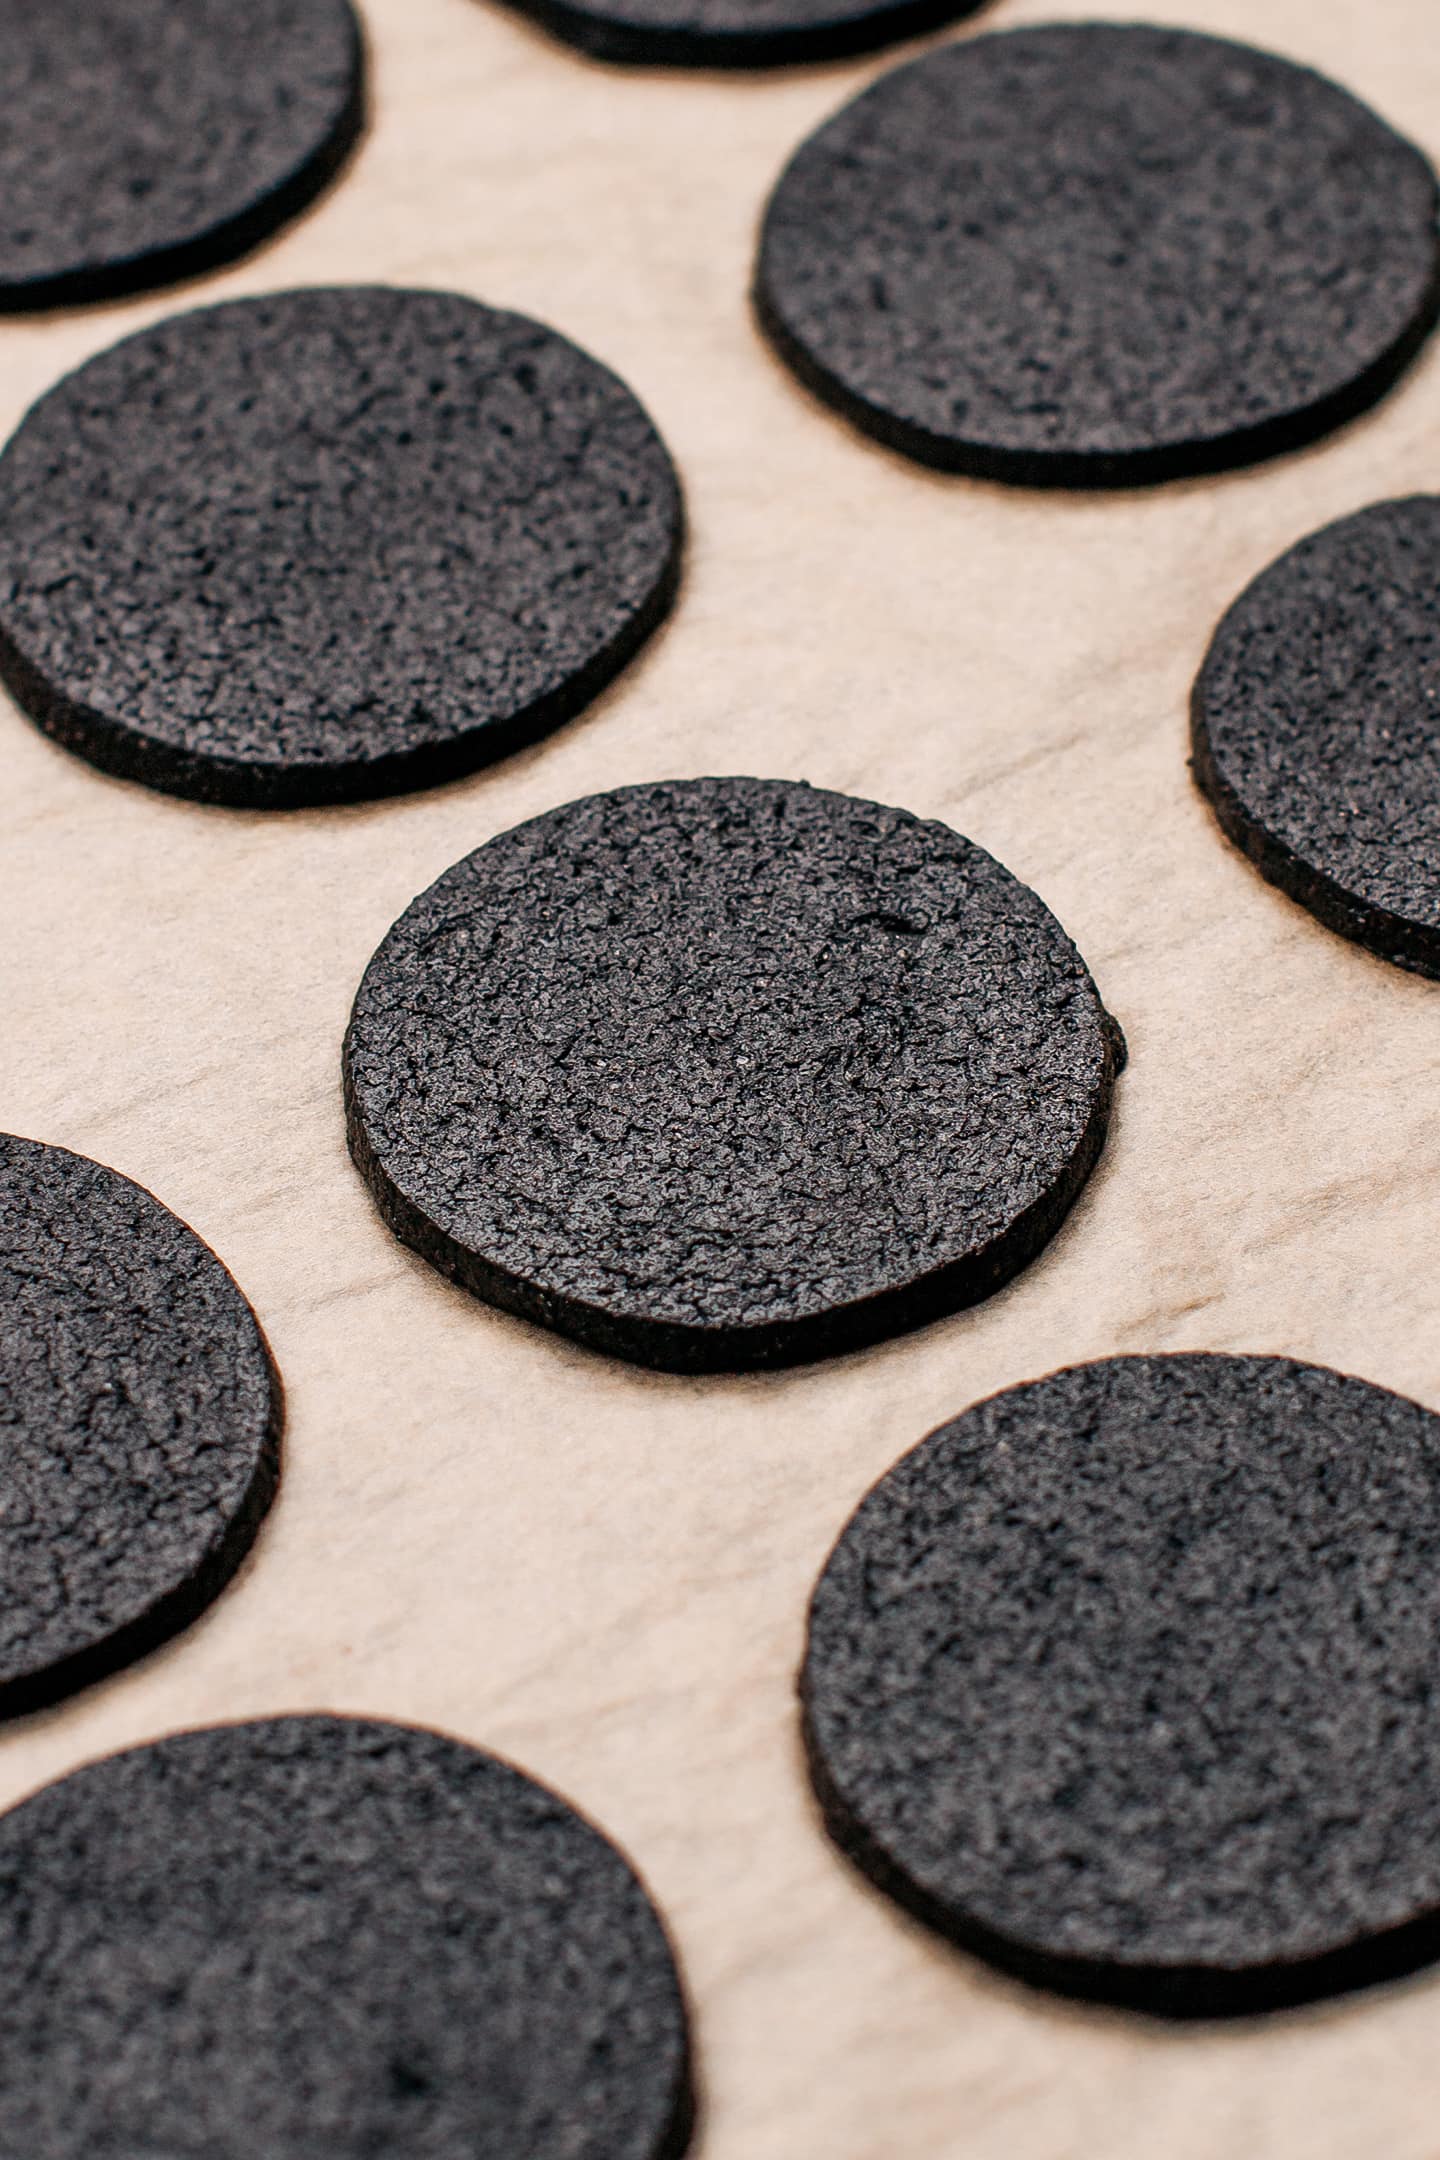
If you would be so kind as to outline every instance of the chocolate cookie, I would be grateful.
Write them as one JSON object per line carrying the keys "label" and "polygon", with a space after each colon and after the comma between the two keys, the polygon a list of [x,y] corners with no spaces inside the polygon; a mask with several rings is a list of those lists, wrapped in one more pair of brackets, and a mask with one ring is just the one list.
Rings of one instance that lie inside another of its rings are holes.
{"label": "chocolate cookie", "polygon": [[815,1590],[802,1688],[806,1745],[828,1825],[837,1842],[888,1893],[959,1943],[1038,1984],[1174,2016],[1263,2010],[1402,1973],[1440,1953],[1440,1419],[1411,1401],[1333,1372],[1279,1358],[1182,1355],[1112,1360],[1074,1368],[988,1400],[930,1436],[874,1488],[846,1529]]}
{"label": "chocolate cookie", "polygon": [[1331,928],[1406,968],[1440,978],[1440,498],[1424,496],[1379,504],[1329,526],[1291,549],[1250,585],[1222,619],[1195,687],[1191,717],[1195,774],[1226,833],[1268,877]]}
{"label": "chocolate cookie", "polygon": [[444,1272],[490,1301],[615,1355],[675,1371],[742,1369],[844,1352],[987,1295],[1033,1258],[1065,1217],[1103,1146],[1122,1043],[1078,954],[1041,901],[969,840],[904,812],[782,781],[714,779],[634,787],[572,803],[487,843],[418,898],[380,947],[360,987],[345,1048],[350,1148],[392,1230]]}
{"label": "chocolate cookie", "polygon": [[35,1709],[124,1666],[187,1626],[216,1598],[248,1550],[275,1491],[279,1465],[281,1390],[257,1321],[234,1282],[208,1247],[149,1194],[109,1169],[60,1149],[0,1134],[0,1716]]}
{"label": "chocolate cookie", "polygon": [[105,351],[40,400],[0,458],[0,675],[44,730],[106,770],[203,801],[259,807],[338,802],[435,784],[493,759],[572,717],[619,671],[667,611],[676,591],[683,521],[678,486],[668,455],[639,403],[609,371],[543,325],[443,293],[341,287],[248,299],[170,319]]}
{"label": "chocolate cookie", "polygon": [[943,48],[883,77],[803,144],[784,173],[766,213],[755,288],[761,322],[783,357],[817,393],[878,439],[928,464],[1012,482],[1089,487],[1159,481],[1250,461],[1314,438],[1369,405],[1398,377],[1433,325],[1440,299],[1436,179],[1425,158],[1346,92],[1313,72],[1233,42],[1145,25],[1071,24],[1008,32]]}
{"label": "chocolate cookie", "polygon": [[974,12],[984,0],[511,0],[512,5],[552,34],[596,58],[619,64],[722,69],[746,69],[814,63],[868,51],[934,30]]}
{"label": "chocolate cookie", "polygon": [[360,133],[364,114],[362,36],[349,0],[152,0],[0,0],[0,50],[4,53],[6,114],[0,145],[0,311],[54,307],[100,300],[209,270],[249,250],[312,200],[341,165]]}
{"label": "chocolate cookie", "polygon": [[203,2151],[208,2160],[370,2160],[378,2154],[448,2160],[523,2154],[526,2160],[677,2160],[688,2140],[691,2110],[686,2018],[673,1958],[649,1898],[618,1851],[556,1796],[491,1756],[427,1732],[372,1721],[294,1717],[185,1734],[101,1762],[52,1785],[0,1820],[0,2149],[34,2160],[154,2160]]}

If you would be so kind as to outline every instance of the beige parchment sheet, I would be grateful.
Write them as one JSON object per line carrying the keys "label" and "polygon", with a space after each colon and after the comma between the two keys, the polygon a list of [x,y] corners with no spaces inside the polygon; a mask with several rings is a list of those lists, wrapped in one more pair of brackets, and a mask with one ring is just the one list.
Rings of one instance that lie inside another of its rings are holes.
{"label": "beige parchment sheet", "polygon": [[[377,97],[373,132],[343,183],[276,245],[179,295],[0,327],[0,433],[66,367],[181,304],[311,282],[382,280],[452,287],[547,319],[618,368],[653,411],[686,480],[693,534],[681,607],[649,652],[590,714],[535,751],[445,790],[375,807],[274,816],[205,810],[106,779],[46,742],[0,699],[0,1126],[88,1152],[145,1183],[217,1247],[257,1307],[285,1373],[290,1409],[284,1488],[250,1562],[208,1618],[160,1655],[52,1713],[0,1729],[0,1805],[93,1757],[193,1723],[326,1706],[429,1723],[507,1753],[578,1801],[633,1854],[673,1925],[694,1999],[708,2160],[1342,2160],[1440,2155],[1440,1976],[1283,2019],[1181,2032],[1028,1994],[924,1936],[856,1878],[820,1836],[799,1761],[792,1694],[809,1585],[859,1494],[934,1423],[1000,1386],[1111,1351],[1207,1348],[1294,1352],[1440,1403],[1440,991],[1349,948],[1268,888],[1221,840],[1185,771],[1186,693],[1220,608],[1281,547],[1365,501],[1440,484],[1440,342],[1379,411],[1313,451],[1252,472],[1142,495],[1036,496],[928,475],[862,440],[814,405],[761,345],[744,304],[758,207],[793,144],[887,60],[758,79],[630,75],[593,66],[477,0],[367,0]],[[493,1313],[446,1285],[384,1232],[345,1154],[336,1061],[348,1004],[372,948],[407,902],[458,856],[530,814],[604,786],[713,771],[802,777],[951,821],[1038,888],[1078,942],[1132,1045],[1109,1152],[1072,1220],[1041,1261],[987,1306],[855,1359],[774,1377],[689,1381],[633,1372]],[[1329,70],[1440,157],[1440,19],[1431,0],[1148,0],[1149,15],[1245,36]],[[1088,12],[1068,0],[1011,0],[974,28]]]}

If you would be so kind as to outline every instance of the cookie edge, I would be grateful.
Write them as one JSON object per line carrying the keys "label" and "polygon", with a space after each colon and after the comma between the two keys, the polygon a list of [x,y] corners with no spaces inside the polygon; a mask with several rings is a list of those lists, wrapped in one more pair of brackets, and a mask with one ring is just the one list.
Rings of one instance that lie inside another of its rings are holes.
{"label": "cookie edge", "polygon": [[874,0],[863,14],[843,19],[829,18],[804,29],[791,25],[772,31],[731,29],[710,32],[676,25],[651,27],[617,12],[605,14],[568,0],[500,0],[505,9],[593,61],[632,70],[677,69],[728,72],[800,68],[857,57],[936,32],[979,13],[991,0]]}
{"label": "cookie edge", "polygon": [[1319,526],[1273,557],[1226,607],[1210,637],[1189,698],[1190,773],[1224,835],[1266,880],[1326,928],[1386,962],[1431,980],[1440,980],[1440,926],[1424,927],[1354,893],[1329,873],[1316,868],[1253,815],[1222,767],[1208,725],[1211,676],[1220,664],[1220,648],[1230,628],[1255,595],[1258,587],[1303,549],[1378,510],[1422,497],[1389,497]]}
{"label": "cookie edge", "polygon": [[369,40],[352,0],[343,0],[351,46],[348,91],[327,135],[277,186],[239,210],[181,241],[161,244],[118,260],[47,274],[28,281],[0,280],[0,319],[97,305],[190,282],[249,257],[319,200],[341,173],[369,130],[371,111]]}
{"label": "cookie edge", "polygon": [[[1208,43],[1234,44],[1315,80],[1356,106],[1405,150],[1428,177],[1430,193],[1430,275],[1415,314],[1395,340],[1358,375],[1305,406],[1215,436],[1161,444],[1130,451],[1017,450],[941,435],[920,423],[905,420],[854,391],[792,332],[772,287],[767,261],[771,226],[782,191],[799,157],[842,116],[890,78],[882,75],[810,130],[788,157],[762,209],[750,293],[753,320],[779,360],[820,404],[884,447],[933,470],[1009,486],[1082,492],[1147,488],[1266,463],[1319,441],[1372,409],[1397,385],[1440,323],[1440,175],[1426,153],[1365,100],[1318,69],[1288,56],[1216,33],[1164,26]],[[1086,24],[1034,24],[989,33],[988,39],[1033,36],[1054,28],[1080,29]],[[1090,26],[1121,29],[1121,23]]]}
{"label": "cookie edge", "polygon": [[[1084,1126],[1059,1176],[988,1244],[910,1280],[801,1318],[709,1327],[623,1314],[543,1288],[468,1250],[435,1223],[389,1173],[370,1141],[354,1076],[353,1043],[370,974],[396,925],[386,932],[365,970],[349,1015],[340,1057],[347,1147],[385,1227],[438,1273],[483,1302],[599,1353],[656,1371],[688,1376],[744,1373],[807,1364],[867,1349],[978,1304],[1007,1285],[1040,1256],[1076,1205],[1103,1153],[1113,1116],[1116,1085],[1130,1055],[1123,1031],[1106,1007],[1086,961],[1041,897],[1028,887],[1061,941],[1073,952],[1093,1007],[1101,1048],[1100,1067]],[[652,781],[607,792],[642,794],[669,783]],[[556,813],[547,811],[525,822],[533,826]]]}
{"label": "cookie edge", "polygon": [[248,1556],[280,1488],[286,1408],[283,1378],[268,1339],[252,1304],[214,1248],[150,1190],[112,1167],[49,1142],[26,1141],[27,1145],[69,1156],[127,1186],[176,1224],[206,1255],[224,1279],[248,1319],[261,1360],[268,1400],[255,1466],[243,1495],[190,1575],[156,1597],[145,1609],[106,1635],[41,1666],[0,1679],[0,1725],[51,1707],[131,1666],[187,1631],[219,1600]]}
{"label": "cookie edge", "polygon": [[183,1727],[94,1756],[34,1788],[0,1811],[0,1836],[11,1818],[70,1784],[134,1756],[150,1754],[176,1743],[222,1733],[273,1729],[284,1726],[349,1726],[445,1744],[448,1748],[478,1756],[549,1800],[606,1849],[638,1889],[668,1962],[677,2040],[675,2072],[658,2141],[645,2160],[684,2160],[700,2118],[701,2104],[694,2033],[695,2017],[684,1967],[668,1919],[645,1874],[614,1835],[558,1788],[505,1755],[437,1727],[369,1711],[354,1712],[310,1708]]}
{"label": "cookie edge", "polygon": [[831,1771],[813,1713],[814,1618],[818,1594],[831,1565],[870,1498],[904,1462],[987,1405],[1095,1365],[1178,1362],[1269,1363],[1320,1372],[1423,1410],[1427,1407],[1380,1384],[1308,1360],[1266,1352],[1132,1352],[1074,1363],[991,1392],[927,1433],[873,1481],[851,1510],[819,1569],[806,1607],[805,1646],[795,1683],[803,1761],[824,1832],[845,1861],[875,1890],[938,1937],[996,1970],[1038,1991],[1144,2015],[1164,2023],[1221,2022],[1259,2016],[1393,1982],[1440,1960],[1440,1905],[1393,1926],[1364,1934],[1306,1958],[1243,1966],[1189,1962],[1164,1965],[1059,1953],[985,1922],[923,1887],[886,1849],[845,1796]]}
{"label": "cookie edge", "polygon": [[0,611],[0,684],[35,728],[97,771],[165,794],[215,807],[253,811],[333,808],[425,791],[468,776],[541,741],[583,713],[622,675],[676,609],[684,577],[689,534],[685,492],[672,452],[647,407],[617,372],[553,326],[445,289],[362,283],[352,285],[290,288],[183,309],[123,337],[73,368],[35,399],[0,450],[2,457],[45,406],[91,364],[194,314],[213,314],[339,292],[371,292],[459,300],[488,314],[526,323],[565,345],[624,395],[642,417],[659,455],[669,492],[669,542],[651,587],[612,637],[563,682],[502,719],[489,719],[435,742],[373,758],[292,765],[202,755],[146,734],[53,686],[45,672],[18,643]]}

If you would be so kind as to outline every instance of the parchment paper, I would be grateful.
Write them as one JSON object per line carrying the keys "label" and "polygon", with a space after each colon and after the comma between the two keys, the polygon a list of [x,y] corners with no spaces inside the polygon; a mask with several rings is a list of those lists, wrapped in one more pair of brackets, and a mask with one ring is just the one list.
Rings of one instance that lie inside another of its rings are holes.
{"label": "parchment paper", "polygon": [[[792,1695],[809,1585],[861,1491],[937,1421],[997,1387],[1108,1351],[1194,1347],[1295,1352],[1440,1403],[1435,1224],[1440,1165],[1440,991],[1349,948],[1267,887],[1223,842],[1185,772],[1185,699],[1213,621],[1246,579],[1304,531],[1375,498],[1440,484],[1440,342],[1379,411],[1311,452],[1244,474],[1137,496],[1035,496],[927,475],[857,437],[811,402],[762,347],[744,304],[757,211],[791,146],[886,60],[760,79],[628,75],[595,67],[477,0],[368,0],[378,101],[373,134],[345,180],[289,234],[231,273],[129,305],[0,326],[0,431],[67,366],[178,305],[309,282],[377,279],[454,287],[552,321],[624,373],[667,434],[687,484],[693,536],[681,609],[649,653],[588,716],[536,751],[445,791],[358,810],[268,816],[203,810],[100,777],[0,706],[0,1126],[88,1151],[147,1184],[218,1248],[262,1314],[290,1390],[284,1490],[251,1561],[208,1618],[160,1655],[54,1713],[0,1730],[0,1804],[97,1755],[195,1722],[326,1706],[429,1722],[512,1755],[597,1816],[637,1859],[673,1924],[695,2000],[708,2160],[1347,2160],[1440,2154],[1440,1976],[1278,2021],[1180,2031],[1048,2001],[931,1942],[856,1878],[821,1837],[799,1762]],[[345,1154],[336,1061],[349,1001],[371,950],[407,901],[459,855],[527,815],[604,785],[717,771],[804,777],[950,820],[1038,888],[1078,942],[1131,1042],[1112,1143],[1089,1192],[1048,1254],[991,1304],[861,1358],[772,1378],[693,1382],[642,1375],[502,1318],[448,1287],[383,1231]],[[1326,68],[1440,156],[1440,29],[1431,0],[1149,0],[1148,14],[1247,37]],[[1014,0],[973,28],[1087,12],[1062,0]]]}

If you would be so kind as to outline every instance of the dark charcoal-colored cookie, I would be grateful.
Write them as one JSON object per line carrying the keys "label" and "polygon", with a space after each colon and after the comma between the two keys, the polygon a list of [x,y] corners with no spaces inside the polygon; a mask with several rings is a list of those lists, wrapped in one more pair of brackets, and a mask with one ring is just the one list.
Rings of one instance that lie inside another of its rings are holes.
{"label": "dark charcoal-colored cookie", "polygon": [[280,1390],[260,1328],[237,1286],[207,1246],[149,1194],[109,1169],[55,1147],[0,1134],[0,1716],[34,1709],[127,1664],[189,1624],[220,1592],[246,1553],[275,1491],[279,1464]]}
{"label": "dark charcoal-colored cookie", "polygon": [[827,1822],[839,1845],[892,1896],[961,1944],[1036,1983],[1168,2015],[1219,2015],[1267,2009],[1391,1976],[1440,1955],[1440,1419],[1412,1402],[1335,1372],[1276,1358],[1188,1356],[1118,1359],[1068,1370],[986,1401],[928,1438],[872,1490],[844,1533],[815,1591],[802,1687],[807,1747]]}
{"label": "dark charcoal-colored cookie", "polygon": [[1103,1146],[1121,1043],[1079,955],[1039,899],[965,838],[900,811],[782,781],[715,779],[650,785],[581,800],[498,837],[451,870],[410,908],[376,953],[359,992],[344,1053],[350,1148],[392,1230],[439,1268],[483,1297],[604,1351],[668,1370],[731,1370],[841,1353],[989,1294],[1039,1252],[1069,1209]]}
{"label": "dark charcoal-colored cookie", "polygon": [[1440,497],[1417,497],[1369,508],[1303,540],[1257,578],[1224,616],[1197,681],[1192,702],[1193,769],[1225,832],[1270,879],[1329,926],[1392,962],[1440,978]]}
{"label": "dark charcoal-colored cookie", "polygon": [[0,136],[0,312],[85,303],[176,280],[225,263],[261,241],[313,199],[338,169],[360,133],[364,114],[362,40],[350,0],[346,0],[0,0],[0,52],[4,58],[5,124]]}
{"label": "dark charcoal-colored cookie", "polygon": [[1006,481],[1083,487],[1153,482],[1249,461],[1312,439],[1370,404],[1395,380],[1432,327],[1440,298],[1436,179],[1425,159],[1350,95],[1316,74],[1250,48],[1190,33],[1135,25],[1078,24],[1009,32],[941,49],[882,78],[801,146],[779,183],[765,218],[755,291],[761,322],[782,355],[810,387],[873,436],[926,463]]}
{"label": "dark charcoal-colored cookie", "polygon": [[200,800],[264,807],[344,801],[433,784],[485,763],[569,719],[619,671],[670,607],[677,581],[683,519],[677,481],[665,448],[635,398],[609,371],[543,325],[443,293],[348,287],[250,299],[173,318],[104,352],[38,402],[0,458],[0,675],[46,731],[106,770]]}
{"label": "dark charcoal-colored cookie", "polygon": [[677,2160],[689,2139],[691,2092],[685,2013],[673,1957],[648,1896],[617,1850],[558,1797],[492,1757],[434,1734],[371,1721],[299,1716],[186,1734],[84,1768],[0,1819],[0,2150],[31,2160],[257,2160]]}
{"label": "dark charcoal-colored cookie", "polygon": [[812,63],[866,52],[942,27],[974,12],[985,0],[510,0],[510,4],[554,35],[594,57],[619,64],[724,69],[747,69]]}

